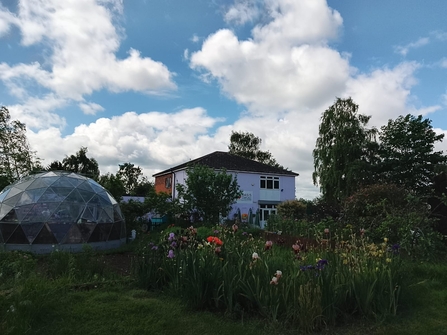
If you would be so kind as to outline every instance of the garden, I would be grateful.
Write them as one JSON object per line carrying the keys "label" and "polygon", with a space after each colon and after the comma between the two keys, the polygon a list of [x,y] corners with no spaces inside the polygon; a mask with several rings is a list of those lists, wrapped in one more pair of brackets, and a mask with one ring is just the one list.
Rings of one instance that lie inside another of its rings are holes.
{"label": "garden", "polygon": [[[296,334],[300,333],[351,334],[366,332],[373,334],[415,334],[445,331],[447,267],[442,243],[424,242],[422,236],[412,245],[398,242],[399,234],[378,238],[374,232],[338,220],[326,219],[314,224],[306,218],[272,217],[266,230],[234,224],[193,226],[169,224],[156,231],[138,235],[136,240],[117,250],[106,253],[96,252],[86,245],[83,252],[75,254],[54,250],[50,255],[40,256],[19,252],[0,252],[0,334],[101,334],[118,332],[129,334],[180,331],[184,333],[225,334],[235,333],[260,334]],[[283,205],[282,214],[293,209],[299,214],[301,205],[296,202]]]}

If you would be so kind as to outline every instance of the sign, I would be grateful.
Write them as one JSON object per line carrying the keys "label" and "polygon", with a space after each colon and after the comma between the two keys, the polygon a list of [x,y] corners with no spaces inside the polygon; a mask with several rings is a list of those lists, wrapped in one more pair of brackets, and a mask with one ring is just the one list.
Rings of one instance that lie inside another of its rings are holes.
{"label": "sign", "polygon": [[253,192],[251,191],[243,191],[242,195],[241,196],[237,201],[237,203],[253,203]]}

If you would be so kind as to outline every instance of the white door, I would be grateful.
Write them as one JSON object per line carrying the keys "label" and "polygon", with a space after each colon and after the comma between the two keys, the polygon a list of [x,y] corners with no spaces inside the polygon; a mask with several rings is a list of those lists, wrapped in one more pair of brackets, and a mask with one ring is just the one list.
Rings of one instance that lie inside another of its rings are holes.
{"label": "white door", "polygon": [[277,211],[276,209],[276,205],[272,205],[266,204],[264,205],[260,205],[260,227],[263,228],[266,226],[268,218],[271,216],[269,215],[275,215]]}

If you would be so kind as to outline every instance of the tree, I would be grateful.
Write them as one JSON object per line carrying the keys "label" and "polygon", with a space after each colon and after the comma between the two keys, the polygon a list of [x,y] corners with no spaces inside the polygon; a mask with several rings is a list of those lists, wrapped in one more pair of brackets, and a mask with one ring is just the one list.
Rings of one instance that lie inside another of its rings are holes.
{"label": "tree", "polygon": [[67,156],[63,159],[62,164],[64,170],[70,171],[84,175],[95,180],[99,178],[100,173],[99,169],[98,164],[95,158],[88,158],[86,154],[88,151],[87,147],[81,147],[79,151],[75,155]]}
{"label": "tree", "polygon": [[118,201],[120,201],[123,195],[126,193],[125,190],[124,184],[121,179],[117,176],[113,174],[109,173],[105,174],[107,175],[101,175],[98,180],[98,183],[108,190],[113,197]]}
{"label": "tree", "polygon": [[395,120],[389,120],[387,125],[383,126],[379,135],[380,143],[380,151],[381,162],[379,166],[379,171],[383,180],[402,186],[411,191],[413,191],[420,195],[426,195],[430,194],[437,167],[447,162],[447,156],[443,155],[442,151],[434,151],[434,144],[444,138],[444,134],[437,134],[432,130],[431,121],[428,119],[423,119],[422,115],[416,117],[409,114],[405,116],[400,116]]}
{"label": "tree", "polygon": [[370,183],[369,176],[371,176],[370,165],[377,159],[376,154],[377,145],[375,141],[376,129],[366,129],[370,116],[358,114],[358,107],[351,98],[345,99],[337,98],[334,104],[327,109],[322,115],[315,149],[313,150],[314,164],[313,183],[319,185],[325,200],[339,201],[353,193],[359,186]]}
{"label": "tree", "polygon": [[277,163],[275,159],[269,151],[261,151],[260,148],[262,141],[259,137],[256,137],[253,133],[245,132],[235,132],[233,130],[230,139],[230,144],[228,147],[229,153],[260,162],[266,164],[277,167],[284,168],[279,164]]}
{"label": "tree", "polygon": [[6,107],[0,107],[0,186],[2,189],[6,186],[34,170],[40,164],[34,153],[30,148],[26,135],[26,125],[18,120],[12,120],[9,111]]}
{"label": "tree", "polygon": [[187,177],[185,185],[178,184],[177,187],[178,196],[186,211],[192,213],[196,213],[201,217],[205,223],[210,223],[214,224],[218,222],[220,216],[224,217],[228,215],[231,207],[241,195],[240,187],[237,182],[237,177],[233,177],[231,174],[227,174],[225,170],[217,172],[208,167],[200,165],[195,165],[187,168]]}
{"label": "tree", "polygon": [[[142,169],[138,166],[136,166],[129,162],[130,163],[119,164],[119,170],[116,175],[122,180],[125,188],[126,194],[132,195],[136,195],[136,193],[145,193],[148,189],[138,190],[138,187],[140,187],[140,184],[148,184],[148,179],[143,177]],[[138,194],[143,196],[147,194]]]}

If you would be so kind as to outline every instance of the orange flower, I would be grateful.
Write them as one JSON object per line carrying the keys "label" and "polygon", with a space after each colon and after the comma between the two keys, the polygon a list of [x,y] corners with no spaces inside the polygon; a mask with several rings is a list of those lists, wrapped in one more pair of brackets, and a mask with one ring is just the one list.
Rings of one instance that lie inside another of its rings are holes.
{"label": "orange flower", "polygon": [[213,243],[219,246],[222,246],[223,244],[223,243],[218,237],[210,236],[207,239],[207,240],[209,243]]}

